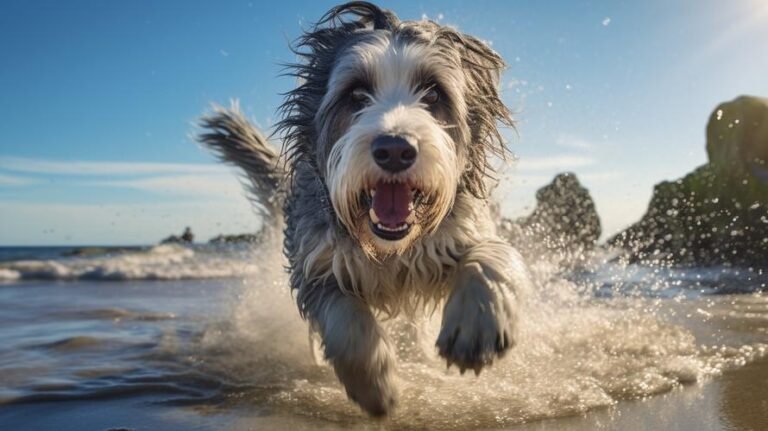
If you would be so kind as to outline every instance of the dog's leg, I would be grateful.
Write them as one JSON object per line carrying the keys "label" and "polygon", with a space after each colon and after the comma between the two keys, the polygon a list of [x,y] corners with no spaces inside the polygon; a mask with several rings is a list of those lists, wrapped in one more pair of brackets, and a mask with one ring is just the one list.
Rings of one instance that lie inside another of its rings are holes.
{"label": "dog's leg", "polygon": [[324,292],[320,301],[314,301],[308,312],[310,319],[319,331],[323,341],[325,358],[332,364],[339,379],[345,387],[348,396],[372,416],[382,416],[388,414],[396,405],[396,394],[393,378],[394,356],[383,332],[369,308],[361,300],[344,294],[334,286]]}
{"label": "dog's leg", "polygon": [[460,261],[454,281],[453,289],[444,308],[441,329],[436,343],[440,355],[447,360],[448,366],[455,363],[463,373],[468,368],[473,369],[478,375],[483,366],[490,365],[496,357],[500,357],[515,344],[515,320],[517,316],[517,302],[522,291],[527,288],[527,274],[521,259],[515,250],[504,242],[492,240],[478,244],[467,252]]}

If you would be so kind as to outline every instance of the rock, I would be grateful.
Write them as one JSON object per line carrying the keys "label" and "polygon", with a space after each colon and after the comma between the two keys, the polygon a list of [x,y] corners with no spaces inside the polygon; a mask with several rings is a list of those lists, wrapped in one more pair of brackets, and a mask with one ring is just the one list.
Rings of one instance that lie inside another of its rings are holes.
{"label": "rock", "polygon": [[647,212],[639,221],[607,242],[625,249],[630,261],[664,261],[674,264],[699,265],[717,265],[768,266],[768,176],[765,169],[768,158],[768,99],[743,96],[732,101],[719,105],[710,117],[707,127],[707,150],[710,161],[679,180],[656,184]]}
{"label": "rock", "polygon": [[248,233],[233,235],[219,235],[209,240],[209,244],[226,244],[241,243],[252,244],[261,243],[263,235],[261,231],[257,233],[253,234]]}
{"label": "rock", "polygon": [[529,216],[514,220],[503,220],[502,231],[516,247],[520,248],[528,255],[542,256],[556,253],[567,254],[572,257],[579,256],[595,247],[601,234],[601,224],[594,203],[587,189],[583,187],[574,173],[560,173],[551,182],[537,191],[537,206]]}
{"label": "rock", "polygon": [[753,173],[768,185],[768,137],[768,99],[748,96],[741,96],[731,101],[720,104],[711,114],[706,130],[707,142],[706,146],[710,164],[732,174],[740,174]]}
{"label": "rock", "polygon": [[159,243],[163,244],[185,244],[183,243],[189,244],[194,241],[194,235],[190,227],[186,227],[184,231],[181,236],[172,235],[164,239]]}
{"label": "rock", "polygon": [[190,227],[186,227],[181,237],[181,241],[187,243],[192,243],[194,240],[194,236],[192,232]]}

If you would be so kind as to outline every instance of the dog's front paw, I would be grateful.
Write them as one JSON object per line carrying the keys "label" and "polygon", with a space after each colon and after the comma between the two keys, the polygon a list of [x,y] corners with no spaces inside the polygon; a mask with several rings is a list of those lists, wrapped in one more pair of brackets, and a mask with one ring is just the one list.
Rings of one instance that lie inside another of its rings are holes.
{"label": "dog's front paw", "polygon": [[397,404],[397,394],[394,382],[392,357],[387,351],[376,353],[372,358],[349,358],[337,360],[333,364],[337,375],[345,387],[348,397],[356,403],[371,416],[380,417],[389,414]]}
{"label": "dog's front paw", "polygon": [[473,369],[478,375],[483,366],[490,365],[496,357],[500,357],[514,344],[511,309],[505,290],[500,281],[484,273],[480,264],[474,263],[465,266],[461,269],[457,283],[445,306],[440,333],[436,344],[439,354],[446,360],[449,367],[453,364],[458,366],[462,374],[467,369]]}

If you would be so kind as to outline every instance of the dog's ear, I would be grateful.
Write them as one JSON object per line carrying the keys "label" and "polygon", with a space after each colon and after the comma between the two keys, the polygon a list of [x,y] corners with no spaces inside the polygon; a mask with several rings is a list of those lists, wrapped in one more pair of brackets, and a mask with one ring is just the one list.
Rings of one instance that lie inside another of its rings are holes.
{"label": "dog's ear", "polygon": [[472,36],[461,33],[449,27],[441,27],[438,36],[447,39],[459,53],[467,87],[465,97],[468,113],[468,123],[471,133],[471,140],[468,150],[469,165],[463,177],[464,186],[474,195],[480,198],[487,197],[485,180],[492,176],[493,170],[489,163],[488,155],[495,155],[503,159],[509,154],[497,124],[514,127],[511,113],[501,99],[499,84],[501,73],[506,66],[502,58],[484,42]]}
{"label": "dog's ear", "polygon": [[309,30],[299,37],[291,48],[299,62],[285,64],[285,75],[297,78],[299,85],[285,94],[285,100],[278,110],[282,118],[277,124],[274,133],[282,136],[284,160],[292,167],[297,159],[304,159],[314,164],[319,171],[315,157],[317,134],[313,122],[327,88],[328,80],[339,50],[353,33],[365,29],[381,29],[394,30],[400,25],[400,21],[394,13],[367,2],[355,1],[334,7],[329,11]]}

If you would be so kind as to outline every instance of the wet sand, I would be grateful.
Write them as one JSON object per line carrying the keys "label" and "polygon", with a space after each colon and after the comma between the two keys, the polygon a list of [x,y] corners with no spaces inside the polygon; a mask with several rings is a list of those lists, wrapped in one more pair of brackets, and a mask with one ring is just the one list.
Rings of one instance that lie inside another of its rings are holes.
{"label": "wet sand", "polygon": [[[606,430],[643,431],[649,430],[690,431],[752,430],[759,431],[768,429],[768,359],[764,358],[710,380],[677,389],[669,393],[642,400],[620,402],[616,406],[591,411],[583,415],[552,419],[497,429],[521,431],[567,430],[571,431]],[[308,416],[271,412],[267,410],[239,408],[232,410],[218,411],[214,407],[209,410],[199,407],[170,407],[154,404],[152,398],[138,399],[59,402],[0,407],[0,422],[4,430],[58,430],[62,431],[101,430],[163,430],[167,431],[198,430],[229,430],[233,431],[290,429],[295,431],[316,430],[389,429],[387,421],[371,421],[365,425],[358,422],[348,424],[317,421]]]}
{"label": "wet sand", "polygon": [[768,430],[768,359],[765,358],[735,370],[726,372],[722,376],[690,386],[678,388],[669,393],[642,400],[621,402],[614,407],[590,412],[582,416],[540,421],[511,428],[520,431],[569,430],[575,431],[600,430],[620,430],[631,431],[656,430],[677,431]]}

